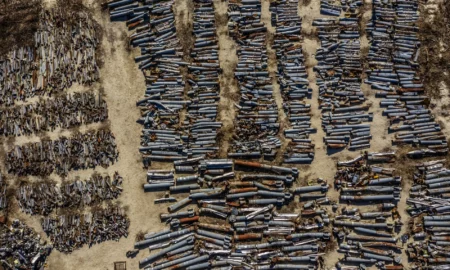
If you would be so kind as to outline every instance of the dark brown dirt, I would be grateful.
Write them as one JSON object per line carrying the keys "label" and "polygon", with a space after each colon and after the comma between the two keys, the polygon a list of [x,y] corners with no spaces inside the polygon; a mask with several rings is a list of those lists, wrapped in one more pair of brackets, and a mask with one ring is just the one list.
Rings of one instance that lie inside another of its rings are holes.
{"label": "dark brown dirt", "polygon": [[421,48],[419,60],[426,93],[433,98],[439,98],[440,93],[439,89],[439,85],[443,80],[450,86],[450,79],[443,74],[450,71],[450,49],[447,47],[443,53],[441,43],[445,46],[449,46],[450,42],[450,1],[444,1],[445,3],[440,6],[433,22],[428,24],[424,19],[428,17],[426,9],[421,5],[421,10],[424,14],[421,18],[418,23],[421,40]]}
{"label": "dark brown dirt", "polygon": [[25,47],[34,45],[34,34],[39,26],[39,16],[42,9],[42,0],[2,0],[0,3],[0,31],[2,42],[0,42],[0,57],[4,56],[7,53],[13,48],[20,45]]}

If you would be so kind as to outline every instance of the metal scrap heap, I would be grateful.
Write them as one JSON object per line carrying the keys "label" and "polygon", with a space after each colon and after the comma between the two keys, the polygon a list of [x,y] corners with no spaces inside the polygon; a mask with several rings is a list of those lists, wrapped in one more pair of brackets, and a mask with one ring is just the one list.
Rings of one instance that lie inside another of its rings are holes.
{"label": "metal scrap heap", "polygon": [[86,245],[90,246],[106,241],[118,241],[120,238],[128,236],[129,219],[124,213],[122,209],[118,207],[110,207],[103,209],[98,209],[92,212],[85,214],[75,214],[59,215],[52,217],[44,217],[41,223],[44,231],[53,243],[54,247],[60,252],[69,253]]}
{"label": "metal scrap heap", "polygon": [[[186,194],[188,196],[167,207],[168,212],[160,215],[161,221],[170,224],[171,229],[148,234],[134,245],[136,249],[161,250],[140,261],[140,266],[149,269],[165,269],[169,267],[180,267],[184,269],[200,269],[218,267],[257,267],[257,269],[300,269],[297,267],[308,267],[315,269],[320,266],[322,256],[326,249],[331,237],[328,227],[330,220],[325,205],[331,202],[326,196],[328,184],[322,180],[309,186],[290,188],[298,177],[298,170],[294,168],[274,166],[239,160],[194,158],[190,160],[175,162],[175,170],[179,166],[192,166],[194,172],[187,176],[176,176],[172,171],[148,170],[148,183],[143,186],[146,191],[168,191],[172,194]],[[297,200],[304,206],[300,213],[294,213],[284,208]],[[161,203],[176,200],[168,195],[154,202]],[[197,208],[189,208],[193,204],[197,204]]]}
{"label": "metal scrap heap", "polygon": [[[322,126],[326,133],[324,140],[328,148],[341,149],[346,147],[350,150],[357,150],[369,148],[372,137],[370,131],[370,122],[373,118],[373,114],[367,112],[370,106],[366,103],[366,98],[361,90],[362,62],[360,51],[360,29],[359,24],[360,20],[355,8],[361,5],[361,1],[343,1],[340,7],[347,17],[341,18],[324,18],[314,20],[312,25],[317,28],[321,46],[316,53],[318,64],[315,68],[319,93],[319,101],[322,112]],[[331,6],[322,10],[331,11]]]}
{"label": "metal scrap heap", "polygon": [[221,72],[219,63],[218,44],[216,32],[214,6],[212,1],[204,0],[194,0],[193,33],[195,40],[191,54],[192,59],[192,63],[188,65],[188,82],[191,89],[187,92],[191,103],[188,105],[186,119],[183,124],[188,126],[189,134],[189,138],[184,141],[190,154],[195,155],[206,155],[211,158],[215,158],[219,150],[218,143],[217,134],[223,123],[217,121],[218,105],[220,97],[219,72]]}
{"label": "metal scrap heap", "polygon": [[411,188],[410,193],[410,197],[407,201],[408,206],[407,210],[411,217],[408,231],[413,239],[408,244],[406,252],[411,261],[413,269],[446,269],[450,263],[448,246],[450,245],[450,240],[449,236],[450,230],[450,201],[450,170],[444,166],[448,162],[444,159],[420,163],[415,166],[416,170],[413,175],[414,184]]}
{"label": "metal scrap heap", "polygon": [[278,109],[273,97],[273,87],[268,68],[268,58],[266,46],[267,39],[266,28],[263,22],[261,22],[261,4],[259,0],[244,0],[240,1],[230,1],[228,8],[229,24],[228,22],[229,33],[236,41],[238,45],[237,51],[238,57],[238,63],[234,73],[241,93],[239,104],[236,105],[238,111],[235,126],[235,133],[229,150],[228,157],[237,158],[245,158],[258,159],[262,157],[266,159],[274,159],[276,155],[277,149],[281,147],[281,141],[277,135],[280,127],[278,120]]}
{"label": "metal scrap heap", "polygon": [[278,65],[278,71],[277,76],[283,101],[283,109],[289,121],[289,127],[285,127],[284,132],[285,137],[291,139],[284,155],[283,162],[300,164],[303,163],[311,163],[314,158],[314,145],[309,137],[310,134],[316,132],[315,128],[311,127],[311,105],[303,100],[311,98],[312,90],[309,86],[308,76],[305,65],[305,61],[302,47],[299,43],[304,39],[301,33],[301,17],[297,14],[298,0],[285,0],[271,3],[270,10],[272,14],[272,25],[276,27],[276,31],[273,48],[276,49]]}
{"label": "metal scrap heap", "polygon": [[48,215],[56,208],[77,207],[81,207],[100,203],[106,200],[112,200],[118,198],[122,191],[122,187],[123,178],[116,172],[111,179],[109,176],[104,177],[97,174],[92,175],[91,178],[84,181],[63,182],[62,186],[58,186],[53,183],[40,183],[24,184],[19,187],[16,193],[16,197],[20,207],[25,213],[33,215],[37,214],[42,215]]}
{"label": "metal scrap heap", "polygon": [[[137,122],[143,125],[140,151],[143,157],[144,164],[148,165],[152,161],[170,161],[181,159],[188,153],[182,141],[187,140],[189,136],[182,136],[187,133],[180,123],[180,115],[191,102],[184,99],[186,83],[181,71],[189,64],[181,58],[183,53],[181,44],[176,34],[175,17],[172,9],[174,1],[160,1],[137,8],[132,6],[128,8],[117,7],[117,11],[111,6],[111,20],[131,17],[128,25],[131,29],[136,20],[144,20],[150,22],[138,27],[130,37],[130,44],[135,47],[139,47],[142,54],[134,58],[146,79],[146,87],[143,98],[135,104],[141,109],[141,117]],[[131,3],[136,1],[127,1]],[[139,15],[132,16],[135,13]]]}
{"label": "metal scrap heap", "polygon": [[46,99],[38,102],[4,109],[0,111],[0,134],[6,136],[25,136],[45,131],[52,131],[59,127],[65,129],[86,124],[103,121],[108,118],[108,109],[105,100],[91,92],[85,93],[76,93],[59,96],[52,99]]}
{"label": "metal scrap heap", "polygon": [[[7,185],[5,180],[3,176],[4,175],[0,173],[0,215],[1,213],[1,211],[6,209],[8,205],[7,194]],[[1,219],[1,216],[0,217]]]}
{"label": "metal scrap heap", "polygon": [[47,140],[42,140],[41,142],[29,143],[22,146],[17,146],[6,155],[6,168],[9,173],[19,175],[33,175],[44,176],[49,175],[53,172],[64,176],[71,170],[77,170],[91,168],[98,166],[107,167],[114,163],[118,158],[119,153],[116,146],[114,135],[108,130],[100,130],[98,131],[90,131],[86,133],[79,133],[69,138],[63,137],[55,141]]}
{"label": "metal scrap heap", "polygon": [[44,95],[61,91],[69,87],[74,83],[87,84],[97,81],[99,77],[95,51],[99,43],[94,22],[89,14],[82,12],[74,13],[71,18],[75,23],[68,23],[62,15],[63,10],[42,11],[38,30],[35,34],[34,40],[35,46],[26,48],[22,47],[13,50],[0,61],[0,104],[7,105],[13,105],[16,100],[24,100],[37,95]]}
{"label": "metal scrap heap", "polygon": [[420,51],[420,42],[418,34],[418,1],[397,1],[387,2],[374,0],[374,12],[371,36],[372,41],[368,57],[369,61],[369,67],[366,71],[368,78],[364,81],[371,85],[372,89],[376,90],[376,96],[382,99],[379,106],[387,108],[382,113],[388,117],[390,122],[389,131],[396,135],[391,144],[410,144],[420,149],[407,153],[410,158],[444,155],[448,154],[448,147],[446,137],[428,107],[429,102],[428,98],[424,93],[425,89],[423,85],[418,62]]}
{"label": "metal scrap heap", "polygon": [[9,228],[6,224],[0,224],[0,265],[6,268],[3,269],[41,269],[44,267],[47,258],[50,254],[53,247],[42,241],[39,235],[30,228],[18,220],[14,220]]}
{"label": "metal scrap heap", "polygon": [[[397,235],[400,231],[403,224],[395,205],[400,199],[402,177],[394,176],[395,170],[391,168],[368,164],[387,163],[395,161],[395,151],[386,153],[369,153],[349,161],[338,162],[338,170],[335,177],[335,187],[339,189],[341,193],[340,199],[341,203],[348,203],[347,207],[342,208],[334,220],[333,232],[339,243],[338,252],[346,254],[340,261],[337,266],[341,268],[357,263],[369,266],[375,265],[380,268],[391,269],[401,265],[401,246],[397,246],[398,239]],[[361,211],[356,205],[372,205],[371,209],[367,211]],[[338,211],[338,205],[334,205],[334,210]]]}

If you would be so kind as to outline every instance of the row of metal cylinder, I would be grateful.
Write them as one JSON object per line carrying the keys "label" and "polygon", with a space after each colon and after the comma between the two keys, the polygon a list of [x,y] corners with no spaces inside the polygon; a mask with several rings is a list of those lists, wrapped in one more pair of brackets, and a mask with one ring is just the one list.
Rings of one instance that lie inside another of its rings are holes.
{"label": "row of metal cylinder", "polygon": [[97,166],[108,167],[116,162],[119,154],[114,136],[110,130],[91,130],[85,133],[77,133],[69,137],[61,137],[56,140],[43,139],[42,141],[29,143],[19,146],[18,144],[6,154],[5,162],[5,166],[8,173],[23,176],[31,175],[40,176],[47,176],[53,173],[63,176],[67,175],[69,171],[76,170],[86,169],[90,168],[95,169]]}
{"label": "row of metal cylinder", "polygon": [[316,53],[316,59],[319,63],[313,68],[316,72],[317,84],[319,88],[319,107],[322,112],[322,127],[327,134],[323,139],[328,148],[338,149],[359,150],[369,148],[372,137],[370,131],[370,122],[373,118],[373,114],[368,112],[369,106],[365,104],[366,98],[361,90],[362,60],[360,53],[360,29],[359,25],[360,17],[356,7],[360,9],[361,1],[342,1],[341,6],[332,5],[326,1],[321,1],[321,13],[326,15],[337,16],[343,12],[347,14],[345,18],[323,18],[314,20],[312,25],[316,27],[321,46]]}
{"label": "row of metal cylinder", "polygon": [[237,48],[238,62],[234,73],[237,81],[240,95],[239,103],[237,106],[237,118],[235,122],[235,135],[230,147],[228,156],[235,158],[248,158],[257,159],[262,157],[266,159],[274,159],[276,155],[277,149],[281,147],[281,143],[280,139],[277,135],[280,127],[278,116],[278,109],[273,96],[273,86],[268,69],[268,55],[266,46],[267,40],[267,28],[261,20],[261,2],[258,0],[245,0],[247,1],[231,2],[228,5],[228,10],[229,24],[228,22],[229,35],[234,39],[237,44]]}
{"label": "row of metal cylinder", "polygon": [[2,174],[0,172],[0,213],[7,208],[8,204],[7,191],[7,185],[5,180]]}
{"label": "row of metal cylinder", "polygon": [[[148,166],[153,161],[173,161],[186,158],[192,152],[184,146],[189,139],[189,135],[186,131],[188,125],[183,125],[181,114],[192,101],[184,98],[187,93],[186,77],[182,73],[182,69],[186,70],[189,63],[183,60],[183,49],[177,34],[176,23],[173,9],[174,1],[162,1],[155,3],[145,3],[139,7],[120,6],[110,9],[112,20],[114,15],[125,10],[129,11],[125,17],[130,30],[134,30],[130,37],[131,45],[140,48],[141,55],[135,58],[146,79],[146,89],[144,93],[144,98],[138,101],[137,105],[141,110],[141,117],[137,122],[143,125],[140,151],[143,156],[144,165]],[[149,23],[142,23],[132,28],[136,19],[143,20]]]}
{"label": "row of metal cylinder", "polygon": [[57,208],[81,208],[85,206],[98,205],[105,201],[109,201],[117,198],[122,193],[122,184],[123,180],[121,176],[116,172],[112,177],[95,174],[85,181],[78,180],[69,182],[64,182],[60,187],[53,183],[42,182],[36,183],[24,183],[16,190],[16,197],[19,206],[23,212],[32,215],[47,215]]}
{"label": "row of metal cylinder", "polygon": [[188,95],[192,103],[188,105],[187,112],[188,116],[184,123],[189,129],[189,139],[186,148],[192,150],[192,155],[206,155],[211,158],[215,158],[219,150],[217,134],[223,123],[217,121],[218,111],[218,105],[220,98],[220,93],[219,75],[221,71],[219,63],[219,45],[217,39],[214,5],[212,1],[197,0],[193,0],[194,5],[193,24],[193,35],[195,39],[193,46],[193,50],[190,54],[192,58],[192,64],[188,65],[189,80],[190,89]]}
{"label": "row of metal cylinder", "polygon": [[332,0],[321,0],[320,3],[320,14],[322,15],[338,17],[341,16],[341,12],[343,11],[347,14],[355,14],[357,11],[359,7],[363,5],[363,2],[360,0],[342,0],[338,1]]}
{"label": "row of metal cylinder", "polygon": [[41,219],[41,225],[44,232],[46,233],[54,248],[63,253],[69,253],[86,245],[90,246],[101,243],[105,241],[118,241],[123,237],[127,237],[130,222],[124,211],[121,207],[108,205],[107,207],[98,207],[86,213],[78,212],[80,213],[62,214],[60,213],[56,215],[46,216]]}
{"label": "row of metal cylinder", "polygon": [[27,136],[41,132],[47,132],[52,131],[58,128],[66,129],[81,125],[105,121],[108,117],[108,109],[105,101],[102,97],[91,92],[77,93],[58,96],[53,99],[48,99],[29,104],[20,105],[0,110],[0,135],[9,136]]}
{"label": "row of metal cylinder", "polygon": [[389,133],[395,134],[391,143],[395,145],[408,144],[418,147],[418,150],[411,151],[408,155],[413,158],[440,155],[445,155],[448,151],[446,137],[441,130],[440,126],[435,120],[428,107],[428,101],[419,71],[420,42],[418,33],[419,29],[418,22],[418,1],[394,1],[386,3],[382,1],[373,1],[373,18],[367,26],[368,37],[371,42],[368,58],[367,78],[364,83],[370,84],[377,97],[381,98],[380,106],[384,108],[383,114],[389,119]]}
{"label": "row of metal cylinder", "polygon": [[277,67],[277,79],[282,97],[283,101],[283,109],[289,121],[289,126],[284,128],[284,137],[290,140],[283,157],[283,163],[295,163],[299,164],[312,162],[314,158],[314,145],[310,139],[309,135],[316,132],[315,128],[311,127],[311,104],[304,101],[311,98],[312,90],[309,86],[308,76],[305,65],[304,52],[300,44],[303,40],[301,24],[301,18],[298,14],[298,1],[295,0],[291,1],[286,1],[272,2],[270,8],[272,16],[271,22],[276,31],[272,48],[276,51]]}
{"label": "row of metal cylinder", "polygon": [[[220,68],[218,60],[218,46],[215,28],[214,6],[212,2],[204,1],[194,1],[193,28],[192,34],[194,41],[191,49],[183,47],[177,35],[177,29],[173,9],[173,1],[163,1],[156,3],[145,3],[141,5],[136,1],[113,2],[109,6],[112,20],[127,20],[127,24],[130,30],[135,30],[130,36],[130,44],[141,49],[141,55],[135,58],[146,79],[147,85],[144,98],[138,101],[137,105],[141,110],[141,117],[137,122],[143,125],[140,151],[143,156],[144,165],[148,167],[152,161],[166,161],[170,162],[187,159],[189,157],[207,155],[214,158],[219,149],[217,143],[217,133],[223,124],[217,121],[219,94],[219,80]],[[183,32],[183,34],[191,35],[191,33]],[[190,55],[181,56],[186,52]]]}
{"label": "row of metal cylinder", "polygon": [[425,267],[425,266],[432,267],[448,266],[450,261],[448,258],[448,246],[450,246],[450,232],[449,228],[450,222],[450,208],[449,204],[450,192],[449,188],[450,184],[450,171],[447,167],[447,163],[445,159],[433,160],[421,163],[415,164],[415,171],[411,173],[414,183],[410,190],[409,197],[407,201],[407,210],[411,217],[408,230],[410,239],[407,246],[406,253],[411,261],[411,265],[418,269]]}
{"label": "row of metal cylinder", "polygon": [[[395,175],[395,169],[387,167],[380,167],[395,161],[396,152],[387,152],[383,153],[367,153],[351,160],[338,162],[338,169],[335,176],[335,188],[340,191],[340,202],[348,204],[334,217],[333,232],[339,244],[338,252],[343,253],[345,258],[340,259],[337,266],[340,270],[355,264],[359,264],[367,267],[374,266],[382,268],[402,269],[401,260],[401,247],[397,245],[399,239],[397,235],[400,231],[403,224],[400,216],[395,207],[400,199],[402,178]],[[360,210],[361,205],[365,207],[365,211]],[[338,210],[337,204],[333,209]]]}
{"label": "row of metal cylinder", "polygon": [[34,35],[34,47],[20,47],[12,50],[5,56],[0,59],[0,104],[9,106],[20,100],[25,100],[34,96],[60,92],[68,88],[75,82],[84,85],[97,81],[99,77],[99,70],[96,60],[96,49],[99,42],[97,33],[91,16],[84,12],[74,12],[72,16],[75,23],[67,23],[60,9],[54,9],[49,11],[42,11],[39,17],[39,26]]}

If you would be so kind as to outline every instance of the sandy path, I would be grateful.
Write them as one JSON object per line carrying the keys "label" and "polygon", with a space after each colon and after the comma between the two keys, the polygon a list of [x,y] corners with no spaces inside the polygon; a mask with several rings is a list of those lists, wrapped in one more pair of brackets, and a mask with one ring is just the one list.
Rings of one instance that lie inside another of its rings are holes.
{"label": "sandy path", "polygon": [[215,17],[216,25],[216,34],[218,38],[219,48],[219,61],[222,72],[219,78],[220,82],[220,86],[219,115],[218,120],[222,122],[223,126],[219,132],[221,138],[219,147],[220,147],[219,157],[223,158],[227,157],[228,150],[234,131],[234,122],[236,115],[235,103],[238,103],[240,98],[238,85],[234,75],[234,71],[238,62],[238,59],[236,49],[236,44],[232,38],[228,34],[228,17],[227,13],[228,3],[225,1],[214,0]]}
{"label": "sandy path", "polygon": [[[118,242],[105,242],[99,245],[95,245],[90,248],[86,246],[68,255],[62,254],[55,250],[51,255],[48,262],[50,269],[113,269],[113,261],[127,261],[127,269],[138,269],[138,260],[149,252],[141,252],[137,257],[138,259],[126,260],[125,252],[133,247],[136,234],[141,231],[157,231],[165,225],[160,223],[158,212],[152,201],[160,194],[145,194],[142,188],[145,178],[145,172],[142,167],[137,148],[139,147],[141,126],[136,123],[139,113],[135,103],[143,94],[145,87],[144,77],[134,62],[133,57],[138,53],[129,53],[126,48],[127,44],[124,39],[128,34],[124,23],[111,23],[106,13],[101,13],[99,5],[91,6],[95,10],[94,17],[100,23],[104,31],[102,43],[104,54],[104,65],[101,69],[101,85],[104,89],[106,99],[109,109],[110,128],[115,135],[120,153],[118,162],[107,169],[99,168],[95,170],[101,173],[118,171],[124,178],[124,191],[120,197],[119,202],[126,209],[131,222],[128,238],[123,238]],[[79,172],[71,172],[67,178],[71,179],[76,176],[86,177],[93,173],[93,169]]]}
{"label": "sandy path", "polygon": [[263,0],[261,8],[262,10],[261,16],[261,20],[265,25],[267,29],[267,39],[266,37],[268,60],[268,66],[269,76],[271,77],[273,89],[273,97],[277,106],[278,116],[278,122],[280,125],[278,136],[282,144],[280,148],[277,152],[275,163],[281,164],[283,159],[283,155],[290,141],[286,139],[284,135],[284,130],[290,127],[290,124],[283,108],[283,100],[277,74],[278,69],[278,65],[276,53],[276,49],[273,49],[275,33],[276,33],[276,28],[272,26],[271,22],[270,1],[268,0]]}

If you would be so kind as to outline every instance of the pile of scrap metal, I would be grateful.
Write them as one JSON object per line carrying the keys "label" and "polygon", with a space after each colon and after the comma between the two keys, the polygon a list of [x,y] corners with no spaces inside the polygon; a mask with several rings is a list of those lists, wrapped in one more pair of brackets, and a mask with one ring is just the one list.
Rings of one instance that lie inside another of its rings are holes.
{"label": "pile of scrap metal", "polygon": [[283,100],[283,109],[289,121],[289,127],[284,128],[284,133],[285,137],[291,139],[284,155],[283,163],[311,163],[314,158],[314,145],[308,135],[317,132],[315,128],[311,127],[311,105],[302,101],[307,98],[311,98],[312,90],[309,86],[308,76],[304,62],[305,62],[302,48],[299,44],[303,39],[301,32],[301,17],[297,14],[298,0],[285,0],[271,3],[270,10],[272,14],[272,24],[276,29],[273,48],[275,49],[277,54],[278,68],[277,76]]}
{"label": "pile of scrap metal", "polygon": [[347,16],[357,13],[359,8],[363,5],[363,1],[361,0],[320,0],[320,14],[329,16],[333,16],[337,17],[341,16],[341,15],[341,11],[345,13],[342,15]]}
{"label": "pile of scrap metal", "polygon": [[418,9],[419,1],[382,1],[378,0],[374,3],[374,13],[371,34],[372,41],[368,57],[369,61],[369,67],[366,71],[368,78],[364,81],[371,85],[372,89],[377,91],[376,96],[382,98],[380,105],[386,108],[383,112],[390,120],[389,132],[395,133],[395,137],[392,141],[393,144],[409,144],[421,148],[410,152],[407,155],[412,158],[420,158],[430,156],[445,155],[449,152],[446,137],[428,108],[428,98],[424,93],[424,88],[420,74],[418,59],[420,52],[420,42],[418,34]]}
{"label": "pile of scrap metal", "polygon": [[235,40],[238,45],[237,51],[238,57],[238,63],[234,73],[237,80],[239,89],[241,94],[239,104],[236,105],[238,111],[235,126],[235,130],[234,139],[231,143],[231,147],[228,152],[228,157],[239,158],[258,159],[262,157],[266,159],[274,159],[276,155],[277,149],[281,147],[281,142],[278,136],[280,124],[278,121],[278,109],[273,96],[273,87],[268,68],[268,58],[266,46],[267,38],[267,28],[261,20],[261,2],[258,0],[243,0],[241,1],[230,1],[228,8],[228,12],[229,22],[228,23],[229,33]]}
{"label": "pile of scrap metal", "polygon": [[[175,1],[170,0],[166,1],[150,1],[142,6],[136,1],[116,1],[108,4],[111,20],[120,20],[127,19],[127,24],[130,29],[136,29],[129,37],[131,46],[140,48],[140,55],[134,58],[145,77],[146,87],[143,98],[136,103],[142,113],[138,123],[143,125],[140,151],[143,157],[144,166],[148,166],[153,161],[162,161],[169,162],[180,159],[186,158],[189,150],[185,147],[189,144],[189,124],[183,125],[181,115],[192,102],[185,99],[185,91],[187,90],[186,79],[181,72],[190,64],[182,60],[183,50],[177,34],[175,23],[175,18],[172,8]],[[188,69],[192,70],[197,69],[191,65]],[[190,84],[195,85],[195,81],[191,79]],[[213,86],[205,82],[205,86]],[[200,122],[196,128],[204,123]],[[205,45],[210,41],[205,41]]]}
{"label": "pile of scrap metal", "polygon": [[[294,168],[266,165],[256,162],[222,159],[197,159],[175,162],[175,170],[179,166],[191,166],[195,168],[193,175],[176,177],[172,172],[165,172],[158,170],[148,172],[148,183],[143,186],[146,191],[167,191],[173,194],[188,193],[186,197],[167,207],[169,213],[161,213],[161,221],[170,225],[170,229],[145,235],[144,239],[135,243],[135,249],[161,250],[140,261],[140,266],[149,269],[165,269],[169,267],[180,267],[184,269],[207,269],[217,267],[236,267],[264,269],[297,269],[305,267],[316,269],[320,266],[321,257],[326,250],[331,237],[328,226],[330,219],[325,205],[331,203],[327,196],[328,184],[321,180],[311,185],[290,188],[298,176],[298,170]],[[299,214],[287,211],[279,212],[282,207],[292,204],[297,197],[303,207]],[[193,204],[197,204],[197,208],[188,208]],[[189,209],[180,210],[185,207]]]}
{"label": "pile of scrap metal", "polygon": [[52,246],[45,243],[35,231],[18,220],[14,220],[10,226],[4,224],[0,224],[0,269],[43,269],[47,259],[53,248]]}
{"label": "pile of scrap metal", "polygon": [[1,212],[6,209],[8,205],[7,192],[7,185],[5,180],[3,174],[0,173],[0,223],[2,223],[1,220],[2,213]]}
{"label": "pile of scrap metal", "polygon": [[406,252],[412,263],[412,269],[444,269],[449,267],[450,263],[448,246],[450,245],[450,183],[450,171],[446,166],[446,160],[435,160],[418,164],[415,166],[416,170],[413,175],[414,183],[410,191],[410,197],[407,201],[408,206],[407,210],[411,217],[408,231],[411,235],[413,239],[408,245]]}
{"label": "pile of scrap metal", "polygon": [[336,19],[323,18],[314,20],[312,25],[317,28],[321,46],[316,53],[318,64],[315,68],[319,93],[319,101],[322,112],[322,126],[326,132],[325,142],[328,148],[341,149],[348,146],[348,150],[357,150],[369,148],[372,137],[370,131],[370,124],[366,123],[373,120],[373,113],[368,113],[369,105],[365,104],[366,98],[361,90],[362,62],[360,54],[360,17],[352,5],[360,6],[361,0],[356,3],[348,3],[340,8],[350,13],[347,17]]}
{"label": "pile of scrap metal", "polygon": [[13,105],[16,100],[23,100],[38,95],[45,95],[55,92],[59,92],[69,87],[74,83],[89,84],[98,80],[99,70],[96,60],[96,49],[99,43],[93,19],[87,12],[79,12],[72,14],[73,23],[69,23],[62,15],[62,10],[57,9],[49,11],[43,11],[40,17],[39,27],[34,37],[34,47],[21,47],[14,49],[4,57],[0,59],[0,104]]}
{"label": "pile of scrap metal", "polygon": [[[338,170],[335,177],[335,187],[340,189],[341,194],[340,198],[341,202],[346,202],[350,205],[345,207],[335,216],[333,232],[339,242],[338,252],[346,254],[344,258],[340,260],[337,266],[339,268],[350,265],[359,264],[370,266],[375,265],[381,268],[394,269],[401,268],[401,247],[397,245],[398,239],[396,235],[401,230],[402,220],[395,206],[400,199],[402,177],[394,176],[395,169],[368,164],[391,162],[395,161],[395,151],[386,153],[369,153],[363,156],[359,156],[350,161],[338,162]],[[372,205],[370,210],[361,211],[355,205]],[[333,205],[334,211],[338,210],[338,205]]]}
{"label": "pile of scrap metal", "polygon": [[103,209],[97,209],[84,214],[71,214],[50,216],[43,218],[41,223],[44,231],[52,242],[55,248],[60,252],[69,253],[86,245],[90,246],[106,241],[119,241],[120,238],[128,236],[129,218],[124,214],[124,210],[118,207],[109,206]]}
{"label": "pile of scrap metal", "polygon": [[63,137],[55,141],[47,140],[43,140],[39,142],[29,143],[22,146],[14,146],[16,147],[6,154],[6,168],[9,173],[20,175],[33,175],[44,176],[49,175],[54,172],[65,177],[70,170],[77,170],[91,168],[98,166],[107,167],[114,163],[118,158],[119,153],[116,146],[114,135],[108,130],[100,130],[98,131],[89,131],[86,133],[79,133],[69,138]]}
{"label": "pile of scrap metal", "polygon": [[91,123],[105,121],[108,117],[108,109],[105,101],[100,96],[96,96],[93,92],[82,93],[66,94],[50,99],[45,99],[36,103],[26,104],[0,110],[0,134],[7,136],[20,136],[29,135],[43,131],[52,131],[59,127],[64,129]]}
{"label": "pile of scrap metal", "polygon": [[44,183],[46,182],[27,184],[22,184],[16,192],[16,196],[19,206],[25,213],[30,214],[48,215],[56,208],[81,207],[100,203],[106,200],[111,200],[115,199],[121,194],[123,178],[116,172],[111,179],[109,176],[104,177],[98,174],[92,175],[90,179],[83,181],[78,180],[70,182],[65,182],[60,186],[53,183]]}
{"label": "pile of scrap metal", "polygon": [[186,118],[184,124],[189,132],[189,136],[188,140],[183,140],[189,152],[193,155],[200,155],[204,154],[210,158],[216,158],[219,149],[218,145],[217,134],[223,123],[217,121],[218,104],[220,97],[219,76],[220,68],[219,63],[218,44],[216,32],[214,6],[212,1],[198,0],[194,0],[193,33],[195,40],[192,51],[190,55],[193,62],[188,65],[188,72],[190,89],[188,95],[191,102],[188,106]]}
{"label": "pile of scrap metal", "polygon": [[352,160],[337,163],[338,169],[335,176],[335,188],[341,191],[340,201],[363,202],[369,203],[373,201],[393,202],[394,203],[398,202],[400,198],[402,176],[394,176],[395,169],[391,168],[380,167],[376,165],[370,165],[370,163],[387,163],[395,161],[395,152],[387,152],[385,153],[368,153],[363,156],[361,155]]}

